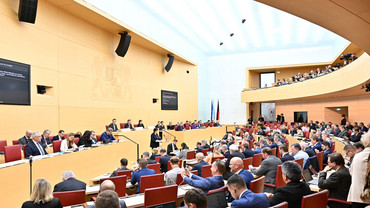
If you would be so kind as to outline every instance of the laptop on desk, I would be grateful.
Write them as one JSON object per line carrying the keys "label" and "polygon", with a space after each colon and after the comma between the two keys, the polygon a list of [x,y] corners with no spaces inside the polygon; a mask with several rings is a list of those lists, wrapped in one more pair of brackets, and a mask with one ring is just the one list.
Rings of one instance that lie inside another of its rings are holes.
{"label": "laptop on desk", "polygon": [[304,169],[306,170],[303,170],[302,175],[305,182],[310,185],[318,185],[318,181],[317,179],[313,179],[311,174],[309,170],[308,169]]}

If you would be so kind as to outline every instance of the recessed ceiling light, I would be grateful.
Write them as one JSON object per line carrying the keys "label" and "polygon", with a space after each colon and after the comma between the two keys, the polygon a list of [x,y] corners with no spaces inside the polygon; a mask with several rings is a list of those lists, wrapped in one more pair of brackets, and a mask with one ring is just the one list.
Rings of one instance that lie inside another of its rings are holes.
{"label": "recessed ceiling light", "polygon": [[220,42],[220,46],[223,45],[223,42]]}
{"label": "recessed ceiling light", "polygon": [[234,36],[234,33],[232,33],[231,32],[230,37]]}
{"label": "recessed ceiling light", "polygon": [[246,19],[242,19],[242,23],[245,23]]}

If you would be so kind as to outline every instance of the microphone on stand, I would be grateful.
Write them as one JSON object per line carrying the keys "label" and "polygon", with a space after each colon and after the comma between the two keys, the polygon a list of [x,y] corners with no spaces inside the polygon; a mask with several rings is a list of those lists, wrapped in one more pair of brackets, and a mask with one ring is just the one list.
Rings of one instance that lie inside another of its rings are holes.
{"label": "microphone on stand", "polygon": [[30,195],[32,192],[32,168],[33,156],[31,156],[33,155],[29,156],[30,171]]}

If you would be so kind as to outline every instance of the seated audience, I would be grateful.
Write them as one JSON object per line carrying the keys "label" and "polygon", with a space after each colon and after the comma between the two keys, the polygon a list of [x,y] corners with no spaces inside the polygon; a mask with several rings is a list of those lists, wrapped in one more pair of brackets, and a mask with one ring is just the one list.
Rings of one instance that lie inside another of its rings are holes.
{"label": "seated audience", "polygon": [[152,150],[152,154],[150,158],[151,160],[155,160],[155,158],[161,156],[161,154],[159,154],[159,152],[157,148],[153,148]]}
{"label": "seated audience", "polygon": [[208,165],[210,164],[208,163],[203,160],[204,158],[204,157],[203,153],[197,153],[196,156],[197,165],[196,163],[191,170],[194,171],[194,170],[198,170],[198,176],[201,176],[202,168],[203,166]]}
{"label": "seated audience", "polygon": [[21,138],[19,139],[18,140],[19,145],[24,145],[28,144],[31,140],[32,132],[31,130],[27,130],[25,134],[26,135]]}
{"label": "seated audience", "polygon": [[136,167],[132,173],[131,182],[132,185],[135,185],[137,182],[138,184],[137,192],[135,193],[140,193],[140,180],[141,176],[151,175],[155,175],[156,174],[155,170],[147,168],[148,163],[146,159],[141,158],[140,160],[139,158],[138,166]]}
{"label": "seated audience", "polygon": [[199,188],[205,192],[207,192],[214,189],[220,188],[224,186],[224,183],[222,175],[224,174],[226,170],[224,162],[218,159],[212,164],[211,171],[212,173],[212,177],[203,178],[199,176],[192,174],[187,168],[182,170],[181,174],[185,182],[191,186],[198,188]]}
{"label": "seated audience", "polygon": [[351,144],[347,144],[347,146],[346,144],[343,150],[346,152],[346,156],[347,156],[345,160],[345,166],[349,168],[351,167],[352,161],[357,152],[357,150],[355,146]]}
{"label": "seated audience", "polygon": [[81,139],[80,137],[78,144],[77,145],[79,148],[80,146],[87,147],[91,147],[92,145],[91,135],[91,131],[87,130],[86,130],[83,135]]}
{"label": "seated audience", "polygon": [[266,147],[269,147],[267,143],[266,139],[260,139],[259,141],[261,150]]}
{"label": "seated audience", "polygon": [[245,157],[243,153],[242,153],[238,150],[238,146],[237,146],[233,144],[232,146],[231,144],[229,148],[230,154],[227,158],[226,163],[225,161],[226,169],[226,174],[224,175],[224,179],[226,180],[231,176],[230,172],[230,168],[229,165],[232,158],[237,157],[242,158],[240,159],[245,159]]}
{"label": "seated audience", "polygon": [[78,148],[76,144],[74,142],[74,133],[70,133],[67,135],[67,139],[62,140],[61,144],[60,149],[61,152],[72,151],[76,149],[77,148]]}
{"label": "seated audience", "polygon": [[300,142],[301,150],[305,152],[310,157],[314,156],[317,154],[310,148],[308,148],[308,143],[304,142]]}
{"label": "seated audience", "polygon": [[131,119],[128,119],[127,122],[124,127],[126,130],[126,128],[133,129],[134,129],[132,123]]}
{"label": "seated audience", "polygon": [[316,152],[317,149],[319,152],[322,151],[321,146],[321,140],[315,135],[314,134],[311,138],[311,146],[309,148]]}
{"label": "seated audience", "polygon": [[304,159],[303,166],[303,167],[307,167],[305,166],[307,161],[309,157],[309,156],[306,152],[302,151],[301,146],[300,144],[296,143],[295,143],[291,145],[291,150],[292,156],[293,156],[295,160],[303,158]]}
{"label": "seated audience", "polygon": [[65,139],[64,136],[64,130],[59,130],[58,134],[52,138],[52,141],[60,140],[64,140]]}
{"label": "seated audience", "polygon": [[113,120],[112,118],[112,123],[108,125],[110,126],[107,128],[111,128],[112,130],[112,131],[116,132],[118,129],[116,122],[117,122],[115,118]]}
{"label": "seated audience", "polygon": [[113,130],[112,128],[108,128],[105,132],[102,133],[100,139],[102,142],[103,143],[109,143],[114,141],[115,140],[116,140],[113,135],[113,133],[112,135]]}
{"label": "seated audience", "polygon": [[244,153],[245,158],[249,158],[254,156],[254,152],[250,149],[249,148],[249,142],[243,142],[241,147],[242,151],[243,155]]}
{"label": "seated audience", "polygon": [[51,208],[61,208],[63,207],[59,199],[53,197],[53,195],[50,183],[45,179],[41,178],[41,179],[36,180],[35,184],[34,184],[32,192],[30,197],[30,201],[27,201],[22,204],[22,208],[40,208],[44,207]]}
{"label": "seated audience", "polygon": [[287,186],[280,187],[275,190],[273,194],[269,195],[269,200],[270,206],[276,205],[285,201],[288,202],[288,208],[301,208],[302,197],[311,194],[310,186],[304,182],[300,181],[301,177],[301,173],[302,173],[300,165],[293,161],[288,161],[282,164],[282,175],[283,179]]}
{"label": "seated audience", "polygon": [[178,149],[176,145],[177,143],[177,139],[174,139],[169,145],[168,143],[167,149],[167,153],[168,155],[175,154],[175,150],[179,150]]}
{"label": "seated audience", "polygon": [[247,170],[244,169],[243,159],[242,161],[242,159],[238,157],[235,157],[231,159],[229,166],[233,174],[238,174],[243,177],[244,180],[246,184],[247,188],[249,188],[250,184],[251,181],[254,180],[254,176]]}
{"label": "seated audience", "polygon": [[230,153],[228,149],[228,146],[225,144],[224,143],[221,147],[221,153],[226,159],[230,154]]}
{"label": "seated audience", "polygon": [[42,135],[41,136],[41,143],[44,148],[48,147],[46,146],[52,143],[51,142],[49,138],[51,131],[47,129],[45,130],[44,130]]}
{"label": "seated audience", "polygon": [[175,156],[172,156],[170,160],[170,164],[172,169],[169,171],[167,171],[164,177],[167,186],[168,185],[174,185],[176,184],[177,174],[181,172],[181,168],[179,168],[179,158]]}
{"label": "seated audience", "polygon": [[167,127],[168,130],[174,130],[175,129],[175,125],[172,124],[172,122],[169,122],[169,125]]}
{"label": "seated audience", "polygon": [[[351,183],[351,176],[348,169],[344,165],[344,159],[340,153],[333,153],[328,155],[328,165],[321,171],[319,175],[318,186],[321,189],[329,189],[329,198],[331,198],[343,200],[347,200],[349,190]],[[337,202],[331,201],[327,203],[329,207],[332,208],[351,207]],[[331,173],[329,177],[327,177],[327,171],[333,170],[336,172]]]}
{"label": "seated audience", "polygon": [[100,192],[97,197],[95,204],[95,207],[98,208],[120,208],[120,201],[118,195],[115,191],[111,190],[105,190],[107,191]]}
{"label": "seated audience", "polygon": [[160,165],[160,169],[162,173],[168,172],[167,171],[168,161],[170,161],[171,157],[170,155],[166,154],[166,150],[165,149],[161,149],[160,151],[161,157],[159,161]]}
{"label": "seated audience", "polygon": [[333,126],[334,136],[337,137],[338,137],[341,132],[341,131],[338,124],[334,124]]}
{"label": "seated audience", "polygon": [[197,142],[196,145],[196,149],[195,147],[196,153],[201,153],[204,148],[201,143],[202,142]]}
{"label": "seated audience", "polygon": [[207,208],[207,198],[204,192],[201,190],[197,188],[192,188],[187,191],[184,196],[184,200],[185,208]]}
{"label": "seated audience", "polygon": [[[258,177],[262,176],[266,176],[265,181],[266,183],[275,184],[276,178],[277,166],[282,164],[281,160],[275,156],[272,155],[272,151],[270,147],[266,147],[262,149],[262,156],[264,160],[262,162],[259,168],[253,167],[250,164],[250,170],[253,174],[258,176]],[[267,186],[264,187],[264,192],[267,192],[272,193],[273,191],[273,187]]]}
{"label": "seated audience", "polygon": [[[322,151],[324,151],[323,162],[325,164],[327,164],[328,159],[328,155],[332,153],[331,151],[330,144],[329,142],[325,141],[323,141],[322,144]],[[317,153],[320,151],[316,150],[316,154]]]}
{"label": "seated audience", "polygon": [[79,180],[75,179],[74,173],[71,171],[64,171],[62,175],[62,179],[63,181],[55,185],[54,188],[53,192],[61,192],[70,191],[81,190],[85,190],[86,188],[86,183],[83,182]]}
{"label": "seated audience", "polygon": [[96,133],[93,131],[91,131],[90,138],[90,139],[92,142],[92,144],[101,144],[101,141],[98,142],[96,137]]}
{"label": "seated audience", "polygon": [[357,153],[362,152],[365,148],[364,144],[360,141],[361,142],[357,142],[353,145],[356,147],[357,151]]}
{"label": "seated audience", "polygon": [[139,120],[137,126],[138,127],[140,127],[145,128],[145,127],[142,120]]}
{"label": "seated audience", "polygon": [[[107,180],[103,181],[100,185],[100,193],[104,192],[108,190],[116,192],[115,191],[115,184],[110,180]],[[120,208],[126,208],[126,204],[124,200],[119,200],[119,202]],[[95,204],[91,205],[86,207],[87,208],[95,208]],[[98,196],[99,198],[99,195]],[[101,198],[101,195],[100,196]]]}
{"label": "seated audience", "polygon": [[158,128],[154,128],[153,131],[153,133],[151,135],[151,139],[150,146],[152,149],[155,148],[159,147],[159,142],[156,142],[161,140],[161,138],[159,136],[159,130]]}
{"label": "seated audience", "polygon": [[364,124],[365,123],[361,122],[359,123],[359,127],[363,133],[367,133],[368,129]]}
{"label": "seated audience", "polygon": [[267,196],[263,193],[253,193],[252,191],[248,190],[246,184],[242,176],[236,174],[236,175],[231,176],[227,182],[227,186],[229,191],[234,199],[235,199],[231,204],[231,208],[242,208],[246,207],[257,208],[268,208],[269,206],[269,202]]}
{"label": "seated audience", "polygon": [[187,153],[189,150],[189,148],[185,142],[184,141],[181,145],[181,149],[178,155],[178,156],[180,160],[185,160],[187,157]]}
{"label": "seated audience", "polygon": [[220,157],[224,156],[220,153],[221,149],[219,145],[216,145],[214,148],[213,152],[209,153],[204,161],[207,163],[211,163],[212,159],[212,158],[216,157]]}
{"label": "seated audience", "polygon": [[75,135],[75,138],[82,138],[82,134],[79,130]]}
{"label": "seated audience", "polygon": [[207,141],[206,140],[202,140],[202,145],[203,149],[209,149],[210,147],[207,143]]}
{"label": "seated audience", "polygon": [[280,150],[281,157],[280,159],[283,164],[286,161],[294,160],[294,158],[291,154],[290,156],[288,148],[285,144],[283,144],[279,146],[279,152]]}
{"label": "seated audience", "polygon": [[340,131],[341,131],[338,136],[338,137],[345,138],[349,139],[349,134],[348,130],[350,129],[348,129],[343,125],[340,126]]}
{"label": "seated audience", "polygon": [[148,162],[148,164],[156,164],[157,163],[155,159],[154,160],[150,159],[149,155],[149,151],[148,153],[147,151],[143,153],[142,158],[146,159]]}
{"label": "seated audience", "polygon": [[182,122],[180,123],[178,122],[175,129],[177,131],[183,131],[184,130]]}
{"label": "seated audience", "polygon": [[350,139],[352,142],[359,142],[361,138],[362,134],[361,129],[359,127],[355,127],[357,128],[354,128],[354,130]]}
{"label": "seated audience", "polygon": [[117,170],[115,170],[111,173],[110,177],[113,177],[117,176],[117,171],[130,170],[127,168],[128,162],[129,161],[125,158],[122,158],[120,161],[120,166],[115,169]]}
{"label": "seated audience", "polygon": [[267,140],[267,144],[271,149],[276,148],[277,151],[278,145],[274,142],[274,138],[272,137],[268,137]]}
{"label": "seated audience", "polygon": [[48,154],[44,148],[40,143],[41,139],[41,137],[40,133],[36,131],[37,132],[32,133],[31,137],[31,141],[29,142],[28,143],[25,148],[26,158],[28,158],[31,156],[44,155]]}
{"label": "seated audience", "polygon": [[256,142],[253,143],[254,149],[254,154],[258,154],[261,153],[260,143],[256,141]]}

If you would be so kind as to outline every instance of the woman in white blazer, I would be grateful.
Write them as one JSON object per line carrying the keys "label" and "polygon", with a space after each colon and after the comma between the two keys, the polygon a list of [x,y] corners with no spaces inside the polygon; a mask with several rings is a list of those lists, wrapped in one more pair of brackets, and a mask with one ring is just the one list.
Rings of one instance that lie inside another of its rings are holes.
{"label": "woman in white blazer", "polygon": [[77,146],[74,142],[74,133],[69,133],[66,139],[62,140],[60,150],[61,152],[72,151],[76,149],[77,147]]}
{"label": "woman in white blazer", "polygon": [[361,140],[365,147],[365,149],[361,152],[357,153],[354,157],[351,165],[350,172],[352,176],[352,183],[349,192],[348,196],[347,201],[352,202],[352,207],[366,207],[368,204],[361,200],[360,196],[363,191],[366,179],[367,166],[368,158],[370,151],[370,133],[363,134]]}

